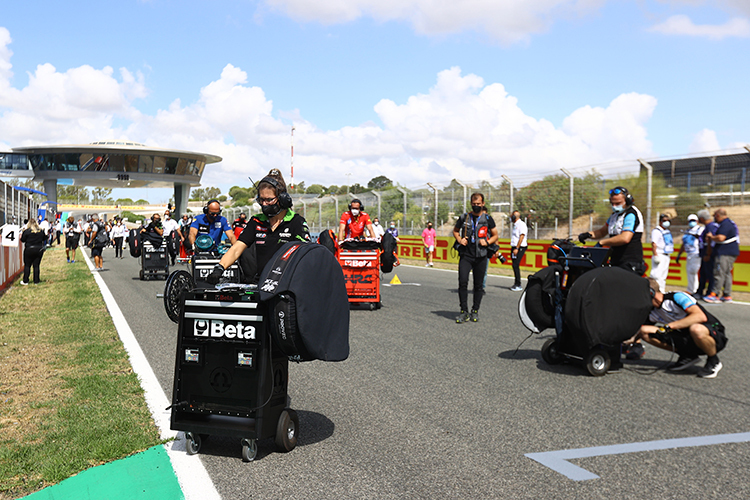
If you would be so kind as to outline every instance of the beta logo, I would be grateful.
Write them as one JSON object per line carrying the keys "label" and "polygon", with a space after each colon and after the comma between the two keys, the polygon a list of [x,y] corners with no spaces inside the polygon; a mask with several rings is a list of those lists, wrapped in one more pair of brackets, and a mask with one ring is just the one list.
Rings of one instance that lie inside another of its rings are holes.
{"label": "beta logo", "polygon": [[194,337],[235,339],[254,340],[256,333],[255,327],[250,325],[246,326],[241,322],[234,324],[225,324],[220,320],[214,320],[194,319]]}
{"label": "beta logo", "polygon": [[369,261],[365,260],[344,260],[344,265],[348,267],[368,267]]}

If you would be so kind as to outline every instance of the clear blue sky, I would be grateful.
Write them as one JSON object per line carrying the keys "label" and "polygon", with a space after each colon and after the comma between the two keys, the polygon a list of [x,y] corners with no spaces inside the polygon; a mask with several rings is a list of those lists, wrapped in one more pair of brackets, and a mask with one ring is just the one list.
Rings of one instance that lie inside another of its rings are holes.
{"label": "clear blue sky", "polygon": [[[207,169],[204,182],[225,189],[276,167],[288,174],[291,125],[295,126],[295,181],[328,185],[361,182],[382,174],[408,187],[457,178],[468,181],[643,157],[660,157],[735,147],[749,143],[750,2],[742,0],[512,0],[436,1],[424,0],[290,0],[234,1],[123,0],[115,2],[6,2],[0,17],[0,147],[91,142],[111,138],[132,140],[154,146],[212,153],[225,158],[221,165]],[[171,192],[145,190],[137,195],[164,201]]]}

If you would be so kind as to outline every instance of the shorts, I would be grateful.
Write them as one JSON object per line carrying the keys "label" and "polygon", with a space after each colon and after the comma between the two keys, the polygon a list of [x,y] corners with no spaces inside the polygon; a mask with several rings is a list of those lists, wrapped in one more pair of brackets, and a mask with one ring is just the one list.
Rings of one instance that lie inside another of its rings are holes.
{"label": "shorts", "polygon": [[434,250],[434,245],[429,245],[431,246],[425,247],[425,253],[428,254],[433,252]]}
{"label": "shorts", "polygon": [[[667,344],[671,342],[676,353],[682,356],[691,357],[691,358],[707,354],[697,346],[687,330],[677,330],[664,334]],[[712,325],[708,323],[702,323],[709,331],[710,336],[714,339],[716,347],[717,353],[724,349],[728,341],[725,334],[723,325]]]}
{"label": "shorts", "polygon": [[102,255],[103,247],[95,246],[93,247],[91,247],[91,257],[97,257],[97,256],[101,257]]}
{"label": "shorts", "polygon": [[66,236],[66,249],[74,250],[78,248],[79,245],[80,235],[76,236]]}

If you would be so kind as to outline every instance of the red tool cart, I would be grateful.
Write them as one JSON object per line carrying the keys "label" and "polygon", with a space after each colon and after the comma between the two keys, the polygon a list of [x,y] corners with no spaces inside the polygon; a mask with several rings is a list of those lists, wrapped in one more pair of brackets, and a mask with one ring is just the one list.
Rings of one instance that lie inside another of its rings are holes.
{"label": "red tool cart", "polygon": [[345,241],[341,244],[337,257],[342,268],[346,284],[347,293],[350,304],[369,304],[371,310],[381,308],[380,285],[380,257],[381,251],[377,242],[373,241]]}

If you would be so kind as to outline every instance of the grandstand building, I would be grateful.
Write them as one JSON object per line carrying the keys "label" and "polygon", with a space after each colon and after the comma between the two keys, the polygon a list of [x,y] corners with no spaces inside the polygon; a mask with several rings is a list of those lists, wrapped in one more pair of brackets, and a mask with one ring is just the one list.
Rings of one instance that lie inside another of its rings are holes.
{"label": "grandstand building", "polygon": [[182,213],[186,212],[190,188],[199,186],[205,165],[222,161],[220,156],[201,153],[155,148],[132,142],[108,141],[81,145],[38,146],[13,148],[6,152],[0,151],[0,177],[32,178],[42,184],[50,202],[57,202],[57,184],[114,188],[140,188],[144,187],[163,188],[173,187],[176,212]]}

